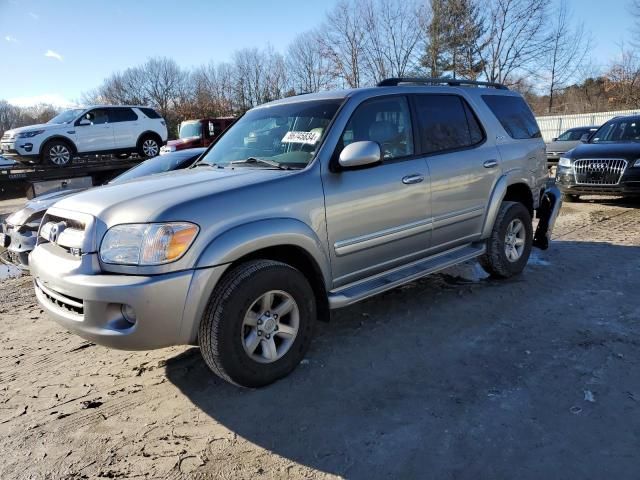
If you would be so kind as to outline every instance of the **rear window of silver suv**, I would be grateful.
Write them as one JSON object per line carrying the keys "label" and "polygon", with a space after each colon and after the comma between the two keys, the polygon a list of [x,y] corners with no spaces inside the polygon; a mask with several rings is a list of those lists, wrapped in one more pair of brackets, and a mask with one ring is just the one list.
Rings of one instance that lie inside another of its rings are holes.
{"label": "rear window of silver suv", "polygon": [[496,95],[482,95],[482,98],[494,114],[510,137],[514,139],[522,139],[541,138],[541,133],[534,116],[523,98],[518,96]]}

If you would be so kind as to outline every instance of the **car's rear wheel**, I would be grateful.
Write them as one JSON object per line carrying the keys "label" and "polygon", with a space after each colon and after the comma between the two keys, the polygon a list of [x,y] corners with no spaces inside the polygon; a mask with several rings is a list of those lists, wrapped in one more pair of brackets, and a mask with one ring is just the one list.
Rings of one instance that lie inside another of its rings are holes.
{"label": "car's rear wheel", "polygon": [[530,213],[523,204],[515,202],[503,202],[500,208],[492,231],[486,245],[487,250],[485,254],[479,258],[479,262],[485,271],[494,277],[507,278],[521,273],[526,265],[532,248],[533,232]]}
{"label": "car's rear wheel", "polygon": [[158,155],[160,150],[160,143],[157,138],[152,135],[146,135],[139,140],[138,147],[138,153],[141,157],[146,158],[150,158],[154,157]]}
{"label": "car's rear wheel", "polygon": [[199,329],[199,341],[202,355],[206,363],[213,372],[229,382],[246,387],[259,387],[269,384],[290,373],[301,361],[311,342],[316,315],[315,295],[307,279],[300,271],[284,263],[268,260],[256,260],[238,265],[226,274],[213,292]]}
{"label": "car's rear wheel", "polygon": [[41,154],[41,159],[42,163],[47,163],[57,167],[64,167],[71,163],[73,155],[72,149],[67,142],[60,140],[54,140],[47,143],[43,148]]}

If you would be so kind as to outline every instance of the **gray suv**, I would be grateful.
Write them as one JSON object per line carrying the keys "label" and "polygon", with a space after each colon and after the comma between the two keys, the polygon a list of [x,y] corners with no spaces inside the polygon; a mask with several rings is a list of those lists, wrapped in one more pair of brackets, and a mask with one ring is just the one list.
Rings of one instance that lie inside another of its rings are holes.
{"label": "gray suv", "polygon": [[[533,115],[521,96],[498,84],[439,79],[389,79],[372,88],[302,95],[272,102],[250,110],[206,151],[200,162],[188,170],[91,190],[64,199],[48,210],[40,226],[38,244],[30,257],[37,299],[50,316],[66,328],[95,343],[122,349],[150,349],[182,344],[199,345],[206,364],[223,379],[251,388],[268,384],[292,371],[308,351],[316,319],[328,319],[330,310],[346,306],[450,266],[476,258],[495,277],[508,278],[523,271],[533,245],[545,248],[561,202],[557,188],[548,186],[545,147]],[[532,219],[536,211],[540,220],[534,235]]]}

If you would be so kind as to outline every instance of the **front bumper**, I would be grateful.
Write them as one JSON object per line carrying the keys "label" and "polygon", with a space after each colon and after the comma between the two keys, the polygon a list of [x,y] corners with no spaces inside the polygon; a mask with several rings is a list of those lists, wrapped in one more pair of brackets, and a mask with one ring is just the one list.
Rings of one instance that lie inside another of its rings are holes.
{"label": "front bumper", "polygon": [[592,195],[615,196],[640,196],[640,168],[636,167],[628,167],[617,185],[589,185],[577,184],[571,168],[563,167],[557,169],[556,176],[556,182],[562,193],[570,195]]}
{"label": "front bumper", "polygon": [[38,152],[35,144],[29,139],[17,139],[13,140],[5,141],[0,142],[0,155],[1,155],[9,159],[14,159],[18,160],[22,159],[29,160],[38,156]]}
{"label": "front bumper", "polygon": [[28,268],[28,258],[29,254],[35,247],[37,239],[37,231],[25,226],[15,226],[4,223],[0,227],[1,236],[4,240],[0,245],[7,249],[7,253],[5,257],[8,262],[24,269]]}
{"label": "front bumper", "polygon": [[[215,267],[150,276],[107,274],[100,271],[98,260],[94,253],[72,258],[56,245],[44,244],[37,247],[31,254],[31,267],[37,299],[48,315],[65,328],[92,342],[112,348],[127,350],[144,350],[196,342],[197,329],[212,288],[226,267]],[[135,311],[136,319],[133,324],[126,320],[122,312],[123,305],[128,305]]]}
{"label": "front bumper", "polygon": [[554,166],[558,164],[559,160],[559,158],[565,153],[563,152],[547,152],[546,155],[548,165],[550,165]]}

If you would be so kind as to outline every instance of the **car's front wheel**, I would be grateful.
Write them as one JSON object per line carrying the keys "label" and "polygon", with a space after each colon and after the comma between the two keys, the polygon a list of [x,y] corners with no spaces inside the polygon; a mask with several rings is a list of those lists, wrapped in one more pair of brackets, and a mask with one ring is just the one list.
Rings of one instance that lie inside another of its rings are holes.
{"label": "car's front wheel", "polygon": [[486,243],[486,253],[478,259],[484,270],[492,276],[500,278],[507,278],[521,273],[526,265],[531,251],[533,239],[533,233],[531,217],[529,211],[522,203],[506,201],[501,205],[490,236]]}
{"label": "car's front wheel", "polygon": [[199,329],[199,341],[202,355],[206,363],[213,372],[229,382],[246,387],[260,387],[271,383],[289,374],[301,361],[311,342],[316,314],[316,306],[313,291],[306,277],[298,270],[284,263],[268,260],[256,260],[238,265],[225,275],[213,292]]}
{"label": "car's front wheel", "polygon": [[72,150],[68,143],[61,140],[54,140],[47,143],[43,148],[41,154],[41,162],[49,164],[58,167],[64,167],[71,163],[73,155]]}

